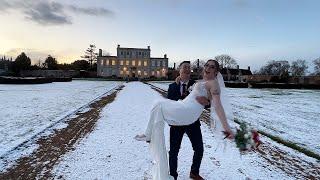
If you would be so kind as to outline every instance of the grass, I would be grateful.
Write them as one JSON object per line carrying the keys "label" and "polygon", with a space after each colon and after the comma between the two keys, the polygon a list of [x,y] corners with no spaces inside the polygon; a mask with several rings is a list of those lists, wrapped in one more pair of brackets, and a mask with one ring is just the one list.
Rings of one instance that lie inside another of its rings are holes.
{"label": "grass", "polygon": [[[258,134],[259,133],[271,139],[276,142],[284,145],[288,147],[298,151],[310,157],[317,159],[319,162],[320,160],[320,155],[317,154],[309,150],[298,145],[297,144],[290,141],[285,140],[277,136],[275,136],[260,130],[258,130]],[[235,119],[234,117],[234,121],[238,124],[242,123],[236,117]],[[158,88],[148,83],[146,83],[156,88],[157,90]],[[168,92],[164,90],[163,93],[167,93]]]}
{"label": "grass", "polygon": [[[297,144],[290,141],[285,140],[277,136],[275,136],[260,130],[258,130],[259,133],[275,141],[288,147],[298,151],[310,157],[312,157],[318,160],[320,160],[320,155],[317,154],[309,150],[298,145]],[[235,118],[234,121],[239,124],[242,122]]]}

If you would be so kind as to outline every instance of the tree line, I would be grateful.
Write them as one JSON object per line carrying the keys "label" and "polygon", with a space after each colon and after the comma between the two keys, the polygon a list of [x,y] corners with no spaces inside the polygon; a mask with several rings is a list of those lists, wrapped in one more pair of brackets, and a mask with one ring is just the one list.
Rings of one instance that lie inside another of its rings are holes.
{"label": "tree line", "polygon": [[30,57],[27,56],[25,52],[23,52],[19,55],[18,55],[14,61],[10,60],[10,61],[5,58],[0,60],[0,64],[2,63],[6,63],[8,67],[8,68],[13,74],[14,75],[19,75],[20,71],[25,70],[79,70],[96,71],[97,69],[97,53],[95,53],[95,45],[90,45],[90,47],[85,51],[85,55],[80,57],[84,58],[81,60],[77,60],[69,64],[67,63],[58,63],[57,59],[54,57],[50,55],[48,55],[44,61],[44,62],[39,61],[37,64],[32,65]]}
{"label": "tree line", "polygon": [[[308,72],[308,68],[307,61],[305,60],[297,59],[299,60],[292,61],[291,64],[287,61],[285,60],[279,61],[273,60],[269,61],[257,71],[254,71],[253,74],[262,75],[286,76],[303,76],[307,74]],[[237,68],[237,61],[229,55],[224,54],[222,55],[216,56],[214,59],[218,61],[221,69],[223,68],[227,68],[232,69]],[[199,60],[198,58],[198,60],[191,62],[191,66],[192,70],[197,72],[201,72],[206,61],[204,60]],[[309,75],[320,75],[320,58],[318,58],[312,61],[312,62],[314,66],[314,72]]]}
{"label": "tree line", "polygon": [[[267,64],[260,68],[260,70],[254,72],[254,74],[265,75],[285,76],[302,76],[306,75],[307,72],[308,74],[308,66],[306,60],[303,60],[299,59],[289,63],[289,62],[285,60],[281,61],[277,61],[273,60],[272,61],[268,61]],[[309,75],[320,75],[320,58],[318,58],[312,61],[314,66],[314,72]]]}
{"label": "tree line", "polygon": [[[6,61],[9,62],[8,68],[14,73],[18,75],[21,70],[78,70],[97,71],[97,58],[96,47],[94,44],[90,44],[88,48],[85,51],[85,55],[81,56],[82,60],[77,60],[69,64],[67,63],[59,64],[55,57],[49,55],[42,64],[40,61],[37,64],[31,65],[31,59],[23,52],[13,61]],[[290,63],[286,60],[280,61],[274,61],[276,60],[269,61],[257,71],[254,71],[253,74],[264,75],[272,75],[285,77],[292,76],[302,76],[306,75],[308,67],[306,60],[299,59]],[[222,54],[215,57],[214,59],[218,61],[220,65],[220,68],[236,68],[238,64],[236,60],[231,56],[226,54]],[[192,61],[191,66],[192,70],[196,72],[201,72],[205,63],[205,60],[201,60]],[[320,58],[318,58],[314,60],[313,59],[314,71],[311,75],[320,75]],[[0,62],[0,66],[2,66],[1,64],[5,59],[2,58]]]}

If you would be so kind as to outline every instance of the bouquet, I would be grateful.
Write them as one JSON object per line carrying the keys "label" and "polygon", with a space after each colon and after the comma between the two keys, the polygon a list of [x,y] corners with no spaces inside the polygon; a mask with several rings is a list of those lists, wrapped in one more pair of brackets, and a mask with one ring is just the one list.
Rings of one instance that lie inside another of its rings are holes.
{"label": "bouquet", "polygon": [[236,145],[240,152],[244,152],[252,150],[258,148],[258,147],[261,143],[260,138],[259,140],[259,135],[257,131],[247,126],[247,124],[243,123],[240,124],[240,129],[237,129],[237,130],[235,134],[235,139]]}

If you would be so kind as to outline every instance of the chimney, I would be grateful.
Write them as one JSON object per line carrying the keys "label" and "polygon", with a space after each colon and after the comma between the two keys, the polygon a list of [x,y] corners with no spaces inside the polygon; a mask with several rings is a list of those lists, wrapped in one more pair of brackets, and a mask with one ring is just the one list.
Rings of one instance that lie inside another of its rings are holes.
{"label": "chimney", "polygon": [[167,54],[164,54],[164,58],[167,59]]}
{"label": "chimney", "polygon": [[102,49],[99,49],[99,53],[98,56],[101,57],[102,55]]}
{"label": "chimney", "polygon": [[197,68],[199,69],[200,64],[199,63],[199,59],[197,59]]}
{"label": "chimney", "polygon": [[237,69],[239,70],[239,65],[237,65]]}
{"label": "chimney", "polygon": [[173,68],[175,71],[176,67],[176,63],[175,62]]}
{"label": "chimney", "polygon": [[248,70],[250,71],[250,66],[248,66]]}
{"label": "chimney", "polygon": [[118,43],[117,48],[120,48],[120,45]]}
{"label": "chimney", "polygon": [[148,50],[150,50],[150,46],[147,46]]}

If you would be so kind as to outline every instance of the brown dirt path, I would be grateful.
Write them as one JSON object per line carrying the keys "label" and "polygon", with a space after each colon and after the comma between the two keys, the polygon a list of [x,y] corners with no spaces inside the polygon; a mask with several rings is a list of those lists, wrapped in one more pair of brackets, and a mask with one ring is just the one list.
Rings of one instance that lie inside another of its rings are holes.
{"label": "brown dirt path", "polygon": [[[296,179],[309,179],[311,180],[320,179],[320,162],[312,161],[312,162],[305,159],[300,156],[297,156],[280,147],[283,146],[279,144],[279,146],[274,143],[270,144],[272,143],[268,142],[263,142],[259,147],[259,148],[256,152],[267,164],[260,164],[267,169],[269,165],[273,166],[282,170],[283,172]],[[208,125],[210,125],[210,110],[206,110],[201,114],[200,120],[204,122]],[[167,92],[150,84],[146,83],[151,86],[151,88],[160,93],[162,96],[167,97]],[[264,138],[268,139],[267,137]]]}
{"label": "brown dirt path", "polygon": [[105,96],[89,105],[90,110],[83,113],[78,113],[76,117],[68,121],[68,126],[62,129],[56,130],[51,135],[38,139],[36,142],[39,146],[34,152],[27,156],[21,158],[16,161],[16,164],[11,167],[4,172],[0,172],[0,179],[49,179],[53,178],[51,171],[53,169],[54,165],[58,163],[60,158],[66,153],[74,148],[74,145],[80,140],[91,132],[92,132],[95,127],[96,123],[99,119],[101,110],[108,104],[112,102],[115,98],[117,94],[123,87],[123,85],[110,95]]}

